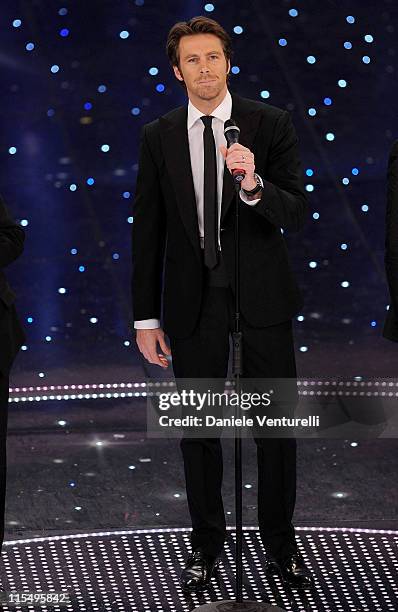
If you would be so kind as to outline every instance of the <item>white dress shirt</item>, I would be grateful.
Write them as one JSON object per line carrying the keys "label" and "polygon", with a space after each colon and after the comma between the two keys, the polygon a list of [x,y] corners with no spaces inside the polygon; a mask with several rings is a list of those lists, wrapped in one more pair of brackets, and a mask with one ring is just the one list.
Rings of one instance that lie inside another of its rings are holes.
{"label": "white dress shirt", "polygon": [[[203,113],[194,106],[189,99],[187,118],[187,125],[190,156],[196,202],[201,247],[204,248],[204,160],[203,139],[204,125],[201,119]],[[220,249],[220,224],[224,168],[225,160],[219,148],[221,145],[226,146],[226,140],[224,134],[224,122],[231,118],[232,104],[231,93],[227,90],[226,96],[216,109],[210,114],[213,116],[212,125],[216,148],[218,207],[218,242]],[[134,321],[134,328],[139,329],[154,329],[160,327],[160,321],[156,319]],[[239,197],[247,204],[253,206],[259,202],[260,198],[248,200],[241,188]]]}

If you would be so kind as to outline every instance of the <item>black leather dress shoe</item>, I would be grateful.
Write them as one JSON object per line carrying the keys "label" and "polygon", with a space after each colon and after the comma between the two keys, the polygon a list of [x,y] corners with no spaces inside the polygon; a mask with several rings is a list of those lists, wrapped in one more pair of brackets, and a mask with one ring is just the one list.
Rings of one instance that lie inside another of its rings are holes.
{"label": "black leather dress shoe", "polygon": [[314,580],[309,570],[306,566],[303,559],[299,553],[295,553],[280,560],[279,559],[269,558],[266,567],[266,574],[278,574],[284,583],[292,588],[301,589],[312,589],[314,586]]}
{"label": "black leather dress shoe", "polygon": [[210,584],[211,578],[217,569],[218,562],[218,558],[206,554],[200,550],[196,550],[188,556],[184,570],[182,572],[180,579],[180,585],[185,592],[195,592],[204,588]]}

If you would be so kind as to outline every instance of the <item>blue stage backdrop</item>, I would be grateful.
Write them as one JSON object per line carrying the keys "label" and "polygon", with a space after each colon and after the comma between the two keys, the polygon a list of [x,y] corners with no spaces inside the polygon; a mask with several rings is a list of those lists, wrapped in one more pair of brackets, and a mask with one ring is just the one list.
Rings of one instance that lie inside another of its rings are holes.
{"label": "blue stage backdrop", "polygon": [[302,0],[298,2],[228,1],[209,3],[149,0],[94,0],[76,1],[23,0],[2,3],[0,32],[1,100],[1,145],[0,190],[15,218],[26,228],[27,237],[25,255],[7,271],[18,296],[18,308],[27,328],[28,342],[18,361],[17,372],[31,372],[39,383],[51,370],[106,365],[125,366],[138,363],[132,342],[130,294],[132,204],[137,172],[140,127],[186,100],[184,91],[176,81],[165,54],[166,33],[174,23],[202,13],[219,21],[231,35],[235,49],[230,88],[239,94],[290,110],[299,135],[305,182],[311,209],[306,228],[298,235],[287,235],[293,264],[304,293],[305,306],[295,322],[300,371],[327,371],[331,364],[343,370],[355,358],[358,375],[374,362],[373,353],[393,350],[380,336],[388,300],[383,264],[386,168],[389,149],[397,134],[397,45],[398,7],[394,0],[355,2]]}

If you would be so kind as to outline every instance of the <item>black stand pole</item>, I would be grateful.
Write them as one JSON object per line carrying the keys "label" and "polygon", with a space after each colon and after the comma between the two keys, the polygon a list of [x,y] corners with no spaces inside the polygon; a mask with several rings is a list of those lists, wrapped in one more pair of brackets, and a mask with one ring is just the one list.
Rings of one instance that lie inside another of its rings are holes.
{"label": "black stand pole", "polygon": [[[243,573],[242,560],[243,554],[242,543],[243,539],[242,534],[242,470],[241,439],[239,427],[235,427],[235,504],[236,526],[236,594],[235,601],[227,600],[209,603],[197,608],[192,612],[285,612],[280,608],[265,602],[243,601],[242,596],[242,583]],[[240,253],[239,242],[239,236],[240,182],[235,182],[236,195],[235,212],[235,326],[233,336],[233,375],[235,379],[235,392],[240,395],[241,387],[242,363],[242,333],[240,329],[240,270],[239,259]]]}

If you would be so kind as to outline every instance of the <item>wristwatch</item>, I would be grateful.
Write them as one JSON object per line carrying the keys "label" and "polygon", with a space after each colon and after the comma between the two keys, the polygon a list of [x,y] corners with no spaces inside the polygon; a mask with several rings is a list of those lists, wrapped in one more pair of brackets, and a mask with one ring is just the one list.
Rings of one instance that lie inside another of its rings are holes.
{"label": "wristwatch", "polygon": [[251,196],[255,195],[261,191],[264,187],[264,184],[262,178],[256,173],[254,173],[254,177],[256,181],[256,186],[251,190],[247,190],[242,187],[243,191],[247,196]]}

